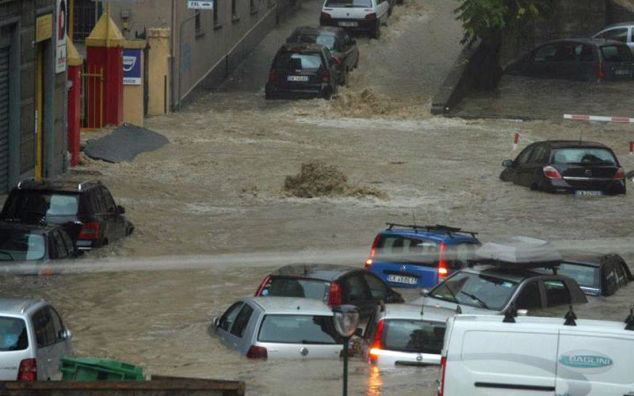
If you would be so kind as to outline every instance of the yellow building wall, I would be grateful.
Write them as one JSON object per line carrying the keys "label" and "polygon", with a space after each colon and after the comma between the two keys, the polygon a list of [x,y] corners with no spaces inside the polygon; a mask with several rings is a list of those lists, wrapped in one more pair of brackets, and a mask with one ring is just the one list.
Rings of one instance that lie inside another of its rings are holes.
{"label": "yellow building wall", "polygon": [[[143,126],[144,122],[144,91],[143,80],[144,82],[146,77],[144,74],[145,69],[144,64],[144,57],[141,55],[141,85],[124,85],[123,94],[123,121],[127,123],[139,126]],[[141,40],[137,40],[133,41],[124,41],[123,47],[129,49],[142,49],[146,47],[146,42]]]}
{"label": "yellow building wall", "polygon": [[147,30],[147,35],[149,48],[148,63],[148,115],[160,115],[166,113],[169,107],[170,89],[170,29],[164,28],[153,28]]}

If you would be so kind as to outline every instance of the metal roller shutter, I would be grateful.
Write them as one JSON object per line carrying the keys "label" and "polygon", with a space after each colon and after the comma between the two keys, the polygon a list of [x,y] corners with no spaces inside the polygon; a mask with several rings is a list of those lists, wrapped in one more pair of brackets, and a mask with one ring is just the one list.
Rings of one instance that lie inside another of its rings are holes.
{"label": "metal roller shutter", "polygon": [[9,62],[10,46],[0,47],[0,192],[6,192],[8,189],[8,176],[9,154]]}

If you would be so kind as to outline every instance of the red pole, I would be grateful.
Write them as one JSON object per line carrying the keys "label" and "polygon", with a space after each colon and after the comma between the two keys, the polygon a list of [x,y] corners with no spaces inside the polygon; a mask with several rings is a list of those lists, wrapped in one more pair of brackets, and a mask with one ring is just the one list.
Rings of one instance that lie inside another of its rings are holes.
{"label": "red pole", "polygon": [[517,149],[517,146],[519,142],[520,137],[520,133],[518,132],[516,132],[514,136],[513,146],[512,146],[513,151]]}

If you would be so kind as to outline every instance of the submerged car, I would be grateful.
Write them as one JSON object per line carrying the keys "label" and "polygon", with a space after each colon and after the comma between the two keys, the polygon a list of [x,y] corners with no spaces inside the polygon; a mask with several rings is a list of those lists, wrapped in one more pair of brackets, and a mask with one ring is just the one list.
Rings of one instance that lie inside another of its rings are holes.
{"label": "submerged car", "polygon": [[346,304],[356,305],[359,309],[361,321],[366,321],[375,311],[379,303],[400,303],[405,302],[401,295],[393,290],[375,275],[361,268],[340,265],[318,264],[292,264],[280,268],[265,277],[256,291],[255,296],[272,296],[309,298],[318,300],[333,308],[339,305]]}
{"label": "submerged car", "polygon": [[265,99],[294,98],[308,98],[321,97],[329,100],[337,91],[337,73],[335,67],[336,62],[326,47],[318,44],[299,43],[283,44],[276,54],[272,63],[265,89]]}
{"label": "submerged car", "polygon": [[68,259],[76,257],[78,253],[73,242],[64,229],[60,226],[34,225],[24,224],[12,222],[0,222],[0,263],[12,262],[20,262],[37,263],[60,259]]}
{"label": "submerged car", "polygon": [[600,143],[584,141],[565,141],[554,140],[536,142],[529,145],[519,154],[515,160],[505,160],[502,164],[505,168],[500,175],[501,180],[528,187],[532,189],[550,192],[562,192],[580,195],[626,194],[625,173],[613,151],[608,147]]}
{"label": "submerged car", "polygon": [[609,40],[595,39],[564,39],[551,41],[541,45],[518,60],[511,63],[505,70],[506,74],[534,77],[577,80],[593,81],[612,80],[631,80],[634,76],[634,57],[628,46],[622,42]]}
{"label": "submerged car", "polygon": [[335,61],[334,68],[337,72],[338,80],[339,85],[347,85],[348,77],[350,71],[357,67],[359,60],[359,50],[357,44],[344,29],[335,27],[317,27],[303,26],[297,28],[286,40],[287,43],[311,43],[323,45],[327,48]]}
{"label": "submerged car", "polygon": [[386,24],[390,11],[390,3],[386,0],[325,0],[322,9],[320,19],[320,25],[325,26],[338,26],[353,31],[363,31],[368,33],[372,37],[378,39],[381,34],[381,25]]}
{"label": "submerged car", "polygon": [[37,224],[47,224],[62,225],[79,250],[87,250],[103,246],[129,235],[133,232],[134,227],[130,221],[126,219],[125,210],[122,206],[116,204],[109,190],[99,181],[76,182],[72,181],[22,181],[16,188],[12,189],[0,214],[0,220]]}
{"label": "submerged car", "polygon": [[379,233],[375,238],[371,248],[370,257],[366,260],[365,268],[384,280],[390,287],[407,288],[428,288],[432,287],[452,273],[466,266],[474,251],[480,244],[474,232],[464,231],[458,228],[441,225],[428,226],[422,225],[407,225],[387,223],[387,228]]}
{"label": "submerged car", "polygon": [[364,355],[371,364],[381,367],[408,366],[423,366],[440,364],[440,356],[443,345],[445,330],[445,324],[448,318],[454,315],[455,311],[440,308],[415,306],[407,304],[385,304],[367,326],[364,336]]}
{"label": "submerged car", "polygon": [[71,333],[65,326],[58,312],[47,301],[21,298],[0,298],[0,381],[39,381],[62,380],[60,358],[74,355],[71,340]]}
{"label": "submerged car", "polygon": [[563,260],[556,268],[556,272],[569,277],[575,279],[582,289],[587,295],[598,296],[608,296],[612,295],[619,289],[626,286],[634,279],[629,267],[623,258],[616,254],[609,254],[605,255],[597,254],[569,254],[564,256]]}
{"label": "submerged car", "polygon": [[223,343],[249,358],[259,359],[278,358],[314,359],[319,358],[338,359],[342,349],[343,340],[338,334],[334,326],[332,309],[319,300],[289,297],[247,297],[231,305],[221,317],[213,319],[209,331],[218,336]]}

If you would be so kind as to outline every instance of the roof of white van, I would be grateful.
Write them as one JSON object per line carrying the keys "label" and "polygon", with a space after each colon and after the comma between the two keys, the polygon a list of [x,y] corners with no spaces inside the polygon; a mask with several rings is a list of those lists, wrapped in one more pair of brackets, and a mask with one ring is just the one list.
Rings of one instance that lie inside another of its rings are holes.
{"label": "roof of white van", "polygon": [[548,331],[567,330],[574,330],[594,332],[602,332],[627,333],[634,337],[634,331],[625,330],[625,323],[616,321],[608,321],[581,319],[576,320],[576,326],[568,326],[564,325],[565,319],[563,318],[520,316],[515,318],[515,323],[503,323],[504,315],[473,315],[465,314],[455,316],[454,326],[468,326],[474,329],[498,329],[503,327],[509,330],[515,329],[523,331],[529,329]]}

